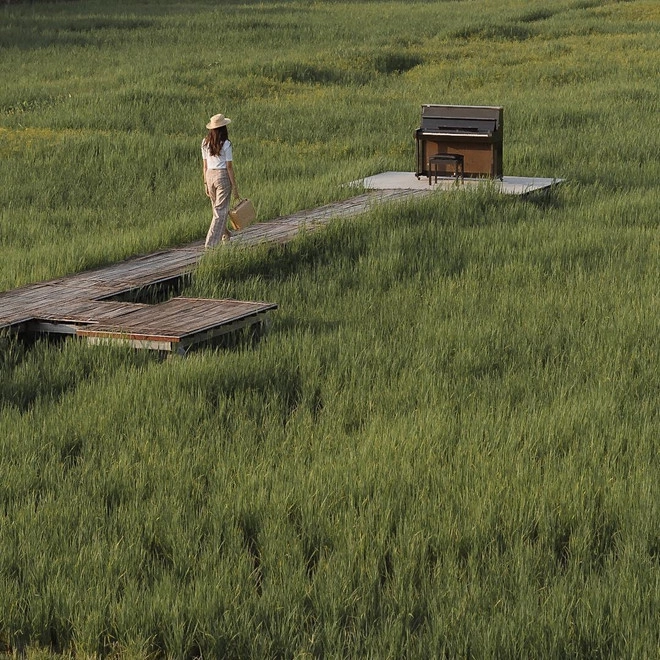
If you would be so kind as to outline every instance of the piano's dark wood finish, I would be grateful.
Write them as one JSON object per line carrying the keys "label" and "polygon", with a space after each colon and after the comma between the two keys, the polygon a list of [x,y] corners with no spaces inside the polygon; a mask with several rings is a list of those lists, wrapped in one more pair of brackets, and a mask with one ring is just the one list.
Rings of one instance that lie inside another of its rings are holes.
{"label": "piano's dark wood finish", "polygon": [[[461,106],[426,104],[422,106],[421,126],[415,131],[416,147],[416,178],[430,175],[429,159],[436,154],[461,154],[464,158],[464,176],[469,177],[480,177],[503,178],[502,156],[503,136],[503,108],[492,106]],[[438,174],[452,176],[453,164],[448,161],[444,166],[440,164]]]}

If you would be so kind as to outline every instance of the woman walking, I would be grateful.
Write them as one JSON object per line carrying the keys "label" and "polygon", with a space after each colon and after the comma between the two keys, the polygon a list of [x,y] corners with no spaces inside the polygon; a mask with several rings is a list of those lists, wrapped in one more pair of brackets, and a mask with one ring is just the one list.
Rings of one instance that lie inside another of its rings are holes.
{"label": "woman walking", "polygon": [[206,126],[208,133],[202,142],[201,148],[203,161],[205,192],[211,201],[213,213],[212,221],[207,234],[205,244],[206,249],[216,246],[220,242],[228,242],[230,235],[226,225],[232,191],[237,198],[239,194],[233,169],[232,145],[229,139],[227,125],[232,121],[221,114],[215,114]]}

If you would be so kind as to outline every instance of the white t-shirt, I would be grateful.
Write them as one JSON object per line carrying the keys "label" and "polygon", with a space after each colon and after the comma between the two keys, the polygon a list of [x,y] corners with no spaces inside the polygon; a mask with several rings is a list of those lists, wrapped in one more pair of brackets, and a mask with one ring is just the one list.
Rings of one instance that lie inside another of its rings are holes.
{"label": "white t-shirt", "polygon": [[227,169],[227,162],[231,162],[233,160],[232,155],[232,148],[230,140],[225,140],[218,156],[214,156],[210,155],[208,146],[202,141],[202,158],[207,161],[207,169]]}

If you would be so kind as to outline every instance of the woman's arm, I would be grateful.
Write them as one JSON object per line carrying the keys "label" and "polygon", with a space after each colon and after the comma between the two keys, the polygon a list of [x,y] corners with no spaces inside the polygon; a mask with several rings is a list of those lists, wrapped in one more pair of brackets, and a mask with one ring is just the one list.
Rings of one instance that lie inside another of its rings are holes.
{"label": "woman's arm", "polygon": [[233,167],[233,161],[227,161],[227,170],[231,185],[233,193],[236,197],[240,197],[237,186],[234,172]]}
{"label": "woman's arm", "polygon": [[211,196],[209,194],[207,183],[206,181],[207,163],[206,159],[204,157],[203,162],[203,174],[204,182],[205,192],[207,196]]}

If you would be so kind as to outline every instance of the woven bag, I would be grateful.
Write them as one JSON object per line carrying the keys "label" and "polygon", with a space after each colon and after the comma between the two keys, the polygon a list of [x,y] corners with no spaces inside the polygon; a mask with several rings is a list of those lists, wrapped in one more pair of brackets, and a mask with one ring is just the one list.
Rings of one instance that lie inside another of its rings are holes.
{"label": "woven bag", "polygon": [[235,230],[241,230],[253,223],[256,218],[256,213],[252,201],[246,198],[243,198],[230,210],[229,215],[230,219],[228,224],[230,229]]}

